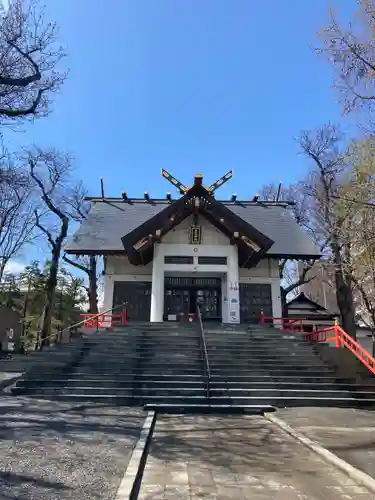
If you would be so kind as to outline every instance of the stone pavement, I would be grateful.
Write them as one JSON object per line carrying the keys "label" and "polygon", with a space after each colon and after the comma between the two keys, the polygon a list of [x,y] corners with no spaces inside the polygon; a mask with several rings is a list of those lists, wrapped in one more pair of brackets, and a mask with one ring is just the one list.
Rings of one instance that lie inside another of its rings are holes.
{"label": "stone pavement", "polygon": [[0,499],[35,500],[113,500],[139,435],[146,415],[141,409],[92,404],[69,403],[45,401],[20,397],[0,396]]}
{"label": "stone pavement", "polygon": [[356,409],[334,408],[306,408],[288,408],[277,411],[275,415],[283,420],[292,427],[331,451],[355,467],[362,470],[375,479],[375,411]]}
{"label": "stone pavement", "polygon": [[205,499],[240,500],[375,500],[374,496],[341,473],[266,419],[256,416],[204,416],[184,415],[158,417],[138,500],[180,500]]}

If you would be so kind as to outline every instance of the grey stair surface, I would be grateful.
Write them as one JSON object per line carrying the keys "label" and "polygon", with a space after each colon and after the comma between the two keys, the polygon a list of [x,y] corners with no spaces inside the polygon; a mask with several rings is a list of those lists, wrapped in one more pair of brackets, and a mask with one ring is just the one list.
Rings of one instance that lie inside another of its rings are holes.
{"label": "grey stair surface", "polygon": [[206,331],[206,341],[212,376],[210,387],[210,397],[215,401],[220,399],[222,404],[245,405],[268,404],[274,407],[308,406],[375,407],[375,378],[373,385],[362,386],[352,379],[338,376],[333,366],[326,364],[315,351],[313,344],[304,340],[300,333],[286,333],[276,329],[255,324],[247,329],[241,328],[223,333],[220,329]]}
{"label": "grey stair surface", "polygon": [[206,394],[204,374],[204,366],[199,329],[197,324],[179,324],[167,323],[159,324],[143,323],[90,334],[84,337],[84,353],[79,364],[72,369],[64,376],[54,376],[41,384],[40,377],[27,375],[20,380],[12,390],[13,394],[25,394],[36,397],[72,400],[87,400],[125,404],[144,405],[148,403],[155,404],[184,404],[188,401],[194,404],[206,404]]}
{"label": "grey stair surface", "polygon": [[258,325],[231,327],[208,325],[204,328],[211,374],[209,396],[207,397],[204,361],[198,324],[154,323],[140,323],[88,334],[70,344],[49,348],[22,361],[25,373],[11,389],[14,394],[21,394],[39,398],[118,403],[124,405],[138,405],[163,411],[178,412],[182,409],[193,412],[242,412],[261,413],[278,407],[307,406],[375,407],[375,382],[363,387],[352,379],[337,375],[334,368],[322,360],[312,344],[302,339],[300,334],[283,333],[279,330]]}

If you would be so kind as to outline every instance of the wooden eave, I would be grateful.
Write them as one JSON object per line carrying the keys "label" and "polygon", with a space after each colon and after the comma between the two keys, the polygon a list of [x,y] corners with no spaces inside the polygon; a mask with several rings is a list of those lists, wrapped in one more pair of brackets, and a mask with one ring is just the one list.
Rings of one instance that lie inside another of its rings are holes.
{"label": "wooden eave", "polygon": [[100,256],[123,256],[126,254],[125,250],[113,249],[114,250],[108,249],[101,250],[85,249],[81,249],[77,250],[67,248],[69,249],[64,250],[64,253],[72,255],[83,256],[93,256],[91,255]]}
{"label": "wooden eave", "polygon": [[300,304],[307,303],[313,306],[318,310],[322,311],[326,311],[327,310],[323,306],[309,298],[302,292],[296,297],[289,302],[287,303],[287,307],[291,305],[296,305]]}
{"label": "wooden eave", "polygon": [[[237,244],[239,255],[239,265],[245,267],[253,267],[267,252],[274,242],[238,216],[221,203],[215,200],[203,186],[194,185],[186,194],[177,200],[170,203],[166,208],[126,235],[121,238],[125,250],[131,263],[135,265],[145,265],[153,259],[153,244],[158,241],[171,230],[192,214],[202,216],[229,238],[233,244]],[[254,247],[260,247],[259,252],[252,249],[246,241],[252,240]],[[238,237],[234,238],[235,233]]]}

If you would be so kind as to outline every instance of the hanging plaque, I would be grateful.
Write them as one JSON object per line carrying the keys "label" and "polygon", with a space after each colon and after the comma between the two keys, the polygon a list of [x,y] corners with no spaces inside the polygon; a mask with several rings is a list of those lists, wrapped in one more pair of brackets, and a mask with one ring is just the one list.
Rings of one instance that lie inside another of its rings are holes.
{"label": "hanging plaque", "polygon": [[202,233],[201,226],[191,226],[190,231],[190,244],[201,244],[201,237]]}

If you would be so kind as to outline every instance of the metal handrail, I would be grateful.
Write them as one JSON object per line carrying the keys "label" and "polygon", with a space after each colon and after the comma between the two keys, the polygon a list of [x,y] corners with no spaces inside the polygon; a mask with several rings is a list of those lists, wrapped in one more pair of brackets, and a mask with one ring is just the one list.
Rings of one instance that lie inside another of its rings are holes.
{"label": "metal handrail", "polygon": [[[84,320],[69,326],[65,328],[42,339],[38,339],[38,340],[35,345],[36,349],[34,350],[38,350],[38,346],[40,347],[41,344],[45,342],[45,341],[57,336],[61,338],[62,340],[63,334],[64,332],[69,331],[69,332],[73,329],[78,327],[83,324],[86,323],[87,319],[84,319]],[[110,312],[118,309],[127,305],[128,301],[125,302],[119,305],[90,317],[90,320],[94,320],[99,318],[101,316],[110,313]],[[98,328],[98,320],[97,322],[97,330]]]}
{"label": "metal handrail", "polygon": [[210,367],[208,357],[206,342],[204,332],[202,317],[199,305],[197,305],[198,317],[200,328],[200,333],[203,350],[204,364],[205,368],[206,382],[206,397],[209,398],[210,396],[210,386],[211,378]]}

